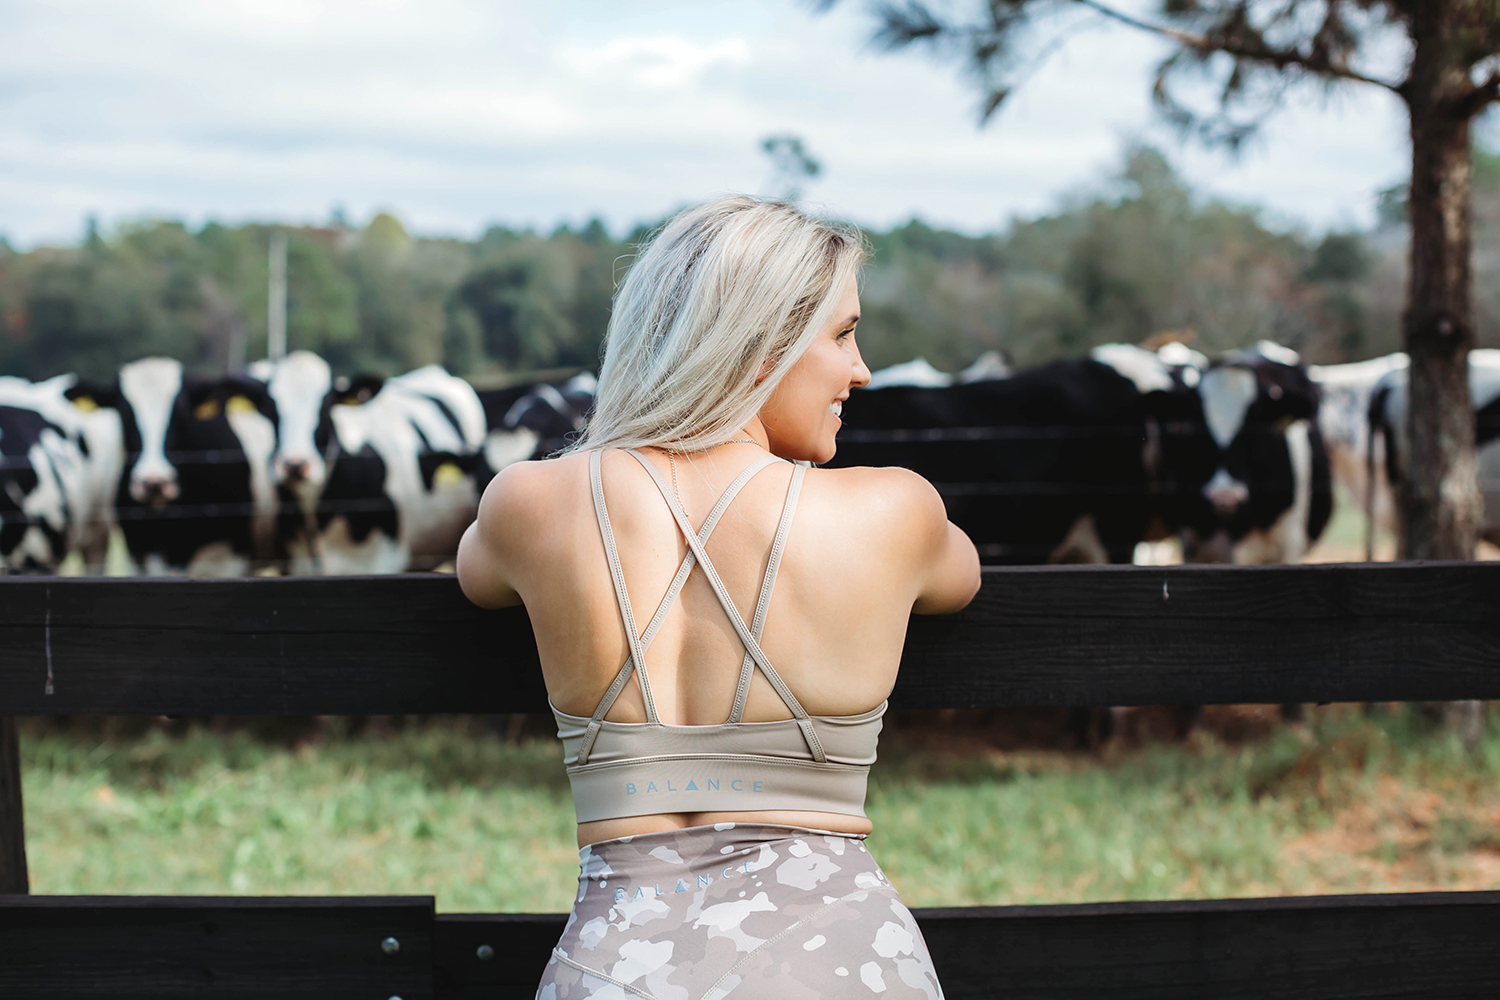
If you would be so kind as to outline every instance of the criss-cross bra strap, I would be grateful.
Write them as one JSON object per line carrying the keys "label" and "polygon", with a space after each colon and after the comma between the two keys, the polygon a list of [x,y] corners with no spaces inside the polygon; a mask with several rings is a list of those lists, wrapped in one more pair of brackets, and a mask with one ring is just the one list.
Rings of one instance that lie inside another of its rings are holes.
{"label": "criss-cross bra strap", "polygon": [[[782,555],[784,550],[806,470],[805,466],[795,465],[788,485],[784,505],[771,551],[769,555],[762,586],[751,625],[751,633],[758,642],[761,638]],[[743,659],[740,675],[732,710],[728,722],[735,725],[741,721],[755,666],[753,657],[747,652]]]}
{"label": "criss-cross bra strap", "polygon": [[[603,494],[601,470],[601,451],[590,452],[590,480],[596,515],[605,549],[611,575],[630,650],[630,662],[643,675],[644,649],[636,624]],[[648,684],[643,681],[640,685],[645,710],[650,723],[660,723]],[[628,671],[622,669],[621,678],[617,678],[617,684],[622,687]]]}
{"label": "criss-cross bra strap", "polygon": [[[722,515],[743,487],[760,471],[779,461],[774,455],[764,455],[743,470],[727,488],[700,527],[697,534],[700,542],[706,544]],[[663,620],[678,596],[696,562],[696,557],[690,547],[683,559],[676,576],[660,603],[642,638],[642,650],[649,649]]]}
{"label": "criss-cross bra strap", "polygon": [[[630,653],[593,713],[578,754],[578,764],[586,763],[605,716],[618,698],[632,673],[637,673],[649,719],[654,715],[654,699],[650,696],[649,681],[644,665],[636,659],[636,644],[632,643]],[[633,634],[634,618],[628,596],[622,589],[623,573],[616,577],[615,568],[618,564],[618,550],[615,544],[606,506],[603,502],[599,451],[590,456],[591,484],[594,490],[596,514],[611,567],[617,598],[628,636]],[[675,601],[691,572],[697,558],[690,547],[646,630],[639,638],[639,650],[642,655],[651,645],[667,613]],[[775,456],[765,455],[743,470],[725,490],[697,533],[701,541],[706,543],[724,512],[746,483],[763,469],[777,462]]]}
{"label": "criss-cross bra strap", "polygon": [[650,475],[661,493],[680,529],[746,650],[774,688],[796,720],[803,734],[813,758],[820,763],[825,763],[827,759],[806,711],[774,669],[741,617],[684,512],[674,499],[669,486],[659,472],[644,455],[634,449],[627,449]]}

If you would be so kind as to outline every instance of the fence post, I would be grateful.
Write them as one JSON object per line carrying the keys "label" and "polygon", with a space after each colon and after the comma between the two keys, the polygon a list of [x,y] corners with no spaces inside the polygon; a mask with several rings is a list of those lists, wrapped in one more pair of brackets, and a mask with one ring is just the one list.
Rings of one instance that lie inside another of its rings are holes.
{"label": "fence post", "polygon": [[0,716],[0,893],[13,894],[29,893],[29,880],[25,849],[21,771],[18,734],[15,718],[10,716]]}

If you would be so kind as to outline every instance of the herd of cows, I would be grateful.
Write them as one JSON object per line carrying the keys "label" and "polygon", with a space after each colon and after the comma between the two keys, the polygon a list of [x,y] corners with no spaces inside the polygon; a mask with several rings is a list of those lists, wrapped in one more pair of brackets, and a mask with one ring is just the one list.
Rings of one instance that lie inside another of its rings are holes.
{"label": "herd of cows", "polygon": [[[450,560],[488,479],[512,462],[546,458],[581,430],[593,397],[593,376],[483,391],[433,365],[393,378],[335,378],[325,360],[303,350],[232,376],[198,377],[167,357],[132,361],[107,385],[62,375],[38,383],[0,376],[0,554],[5,572],[55,573],[67,560],[98,572],[117,528],[136,573],[228,576],[268,570],[294,574],[360,574],[434,568]],[[885,370],[845,403],[836,465],[905,465],[933,481],[987,563],[1130,562],[1141,543],[1177,537],[1189,562],[1297,562],[1318,538],[1331,516],[1335,481],[1374,513],[1377,523],[1399,530],[1389,491],[1405,469],[1405,358],[1401,354],[1343,366],[1305,366],[1291,350],[1264,342],[1211,361],[1179,343],[1155,350],[1108,344],[1080,357],[1013,373],[992,357],[953,377],[917,361]],[[1477,422],[1486,538],[1500,545],[1500,350],[1471,354],[1471,386]]]}
{"label": "herd of cows", "polygon": [[326,361],[301,350],[230,377],[196,377],[171,358],[149,358],[126,364],[111,384],[92,384],[66,374],[38,383],[0,376],[0,555],[8,572],[54,572],[75,552],[89,571],[103,568],[111,534],[118,525],[134,572],[149,575],[236,576],[267,569],[296,574],[364,574],[433,568],[451,559],[489,478],[513,461],[542,457],[562,447],[581,426],[593,396],[593,377],[482,392],[433,365],[394,378],[334,378]]}
{"label": "herd of cows", "polygon": [[[1300,561],[1329,523],[1336,481],[1373,514],[1376,526],[1399,532],[1391,484],[1400,482],[1406,467],[1406,356],[1399,354],[1347,365],[1307,366],[1289,349],[1264,341],[1213,361],[1177,342],[1153,351],[1120,343],[1096,348],[1086,358],[1063,360],[999,378],[950,377],[917,361],[883,374],[845,403],[836,465],[898,464],[917,470],[938,486],[953,519],[973,537],[986,563],[1131,562],[1140,542],[1179,538],[1187,562],[1275,563]],[[1478,427],[1480,477],[1485,499],[1484,538],[1500,544],[1500,350],[1471,353],[1470,380]]]}

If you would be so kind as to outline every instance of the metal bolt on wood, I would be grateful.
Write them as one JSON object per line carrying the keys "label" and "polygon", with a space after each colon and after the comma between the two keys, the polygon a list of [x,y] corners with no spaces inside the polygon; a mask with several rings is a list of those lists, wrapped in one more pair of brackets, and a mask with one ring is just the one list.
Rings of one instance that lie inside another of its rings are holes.
{"label": "metal bolt on wood", "polygon": [[392,955],[398,953],[400,949],[400,943],[398,939],[394,937],[387,937],[381,943],[381,948],[384,953],[388,955]]}
{"label": "metal bolt on wood", "polygon": [[476,957],[481,961],[489,961],[493,959],[494,955],[494,950],[492,946],[488,944],[481,944],[476,950]]}

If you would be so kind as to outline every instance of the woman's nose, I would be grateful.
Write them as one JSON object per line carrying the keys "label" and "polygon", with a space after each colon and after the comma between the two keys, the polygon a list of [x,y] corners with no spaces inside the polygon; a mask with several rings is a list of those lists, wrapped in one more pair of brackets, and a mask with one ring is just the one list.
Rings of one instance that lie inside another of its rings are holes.
{"label": "woman's nose", "polygon": [[856,353],[855,361],[852,367],[851,376],[851,385],[854,387],[862,387],[869,383],[872,376],[870,371],[863,361],[861,356]]}

